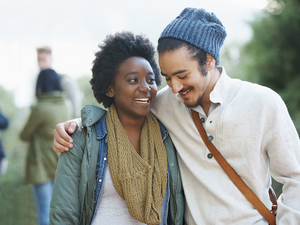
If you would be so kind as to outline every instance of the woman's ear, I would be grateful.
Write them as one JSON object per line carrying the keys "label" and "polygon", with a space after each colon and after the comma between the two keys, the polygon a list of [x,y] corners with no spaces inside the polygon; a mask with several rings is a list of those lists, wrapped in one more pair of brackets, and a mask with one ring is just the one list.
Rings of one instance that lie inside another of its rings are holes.
{"label": "woman's ear", "polygon": [[207,53],[206,57],[206,61],[205,66],[206,70],[209,71],[213,70],[215,67],[215,60],[211,55]]}
{"label": "woman's ear", "polygon": [[110,85],[109,85],[105,94],[107,97],[112,97],[110,98],[114,97],[114,90],[112,86]]}

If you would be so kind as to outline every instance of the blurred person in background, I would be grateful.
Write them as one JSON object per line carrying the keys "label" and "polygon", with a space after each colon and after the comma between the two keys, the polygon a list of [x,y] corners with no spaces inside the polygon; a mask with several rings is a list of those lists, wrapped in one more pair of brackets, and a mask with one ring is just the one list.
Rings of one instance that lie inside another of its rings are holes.
{"label": "blurred person in background", "polygon": [[[2,142],[1,133],[0,134],[0,175],[1,175],[5,174],[7,169],[8,163],[8,162]],[[7,118],[0,112],[0,130],[5,129],[7,128],[9,123]]]}
{"label": "blurred person in background", "polygon": [[55,71],[51,69],[43,69],[38,76],[36,90],[37,104],[32,108],[31,113],[26,124],[21,132],[20,137],[23,141],[28,141],[29,145],[26,162],[25,179],[23,184],[32,184],[33,186],[37,207],[37,211],[40,225],[47,225],[49,222],[49,211],[52,194],[55,172],[59,155],[52,150],[53,146],[53,131],[56,124],[65,120],[68,120],[72,118],[72,107],[70,102],[66,95],[62,90],[59,79],[59,77]]}
{"label": "blurred person in background", "polygon": [[[73,109],[72,113],[72,117],[75,118],[80,116],[80,112],[81,106],[82,96],[79,88],[76,82],[71,77],[66,75],[58,74],[59,76],[60,81],[61,85],[63,91],[66,92],[67,96],[70,100],[72,104]],[[52,69],[52,64],[53,60],[52,55],[52,51],[50,47],[48,46],[41,46],[37,48],[37,55],[38,65],[40,69],[40,70],[47,69]]]}

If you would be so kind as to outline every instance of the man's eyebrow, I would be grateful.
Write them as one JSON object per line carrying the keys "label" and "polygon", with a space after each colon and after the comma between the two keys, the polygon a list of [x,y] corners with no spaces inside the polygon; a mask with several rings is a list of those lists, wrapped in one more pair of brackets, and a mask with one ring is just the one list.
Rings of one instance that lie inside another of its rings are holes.
{"label": "man's eyebrow", "polygon": [[[180,70],[173,73],[172,76],[182,73],[188,71],[187,69],[182,69],[184,70]],[[169,76],[165,74],[161,72],[161,75],[164,76]]]}

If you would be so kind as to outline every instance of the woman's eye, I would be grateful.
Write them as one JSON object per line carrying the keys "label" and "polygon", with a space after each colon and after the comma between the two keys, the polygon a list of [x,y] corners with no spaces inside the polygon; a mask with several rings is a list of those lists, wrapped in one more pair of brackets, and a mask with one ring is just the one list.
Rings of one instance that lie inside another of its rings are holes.
{"label": "woman's eye", "polygon": [[137,78],[131,78],[127,80],[129,81],[128,82],[132,83],[136,83],[138,81]]}
{"label": "woman's eye", "polygon": [[155,83],[155,78],[149,78],[148,81],[150,83]]}

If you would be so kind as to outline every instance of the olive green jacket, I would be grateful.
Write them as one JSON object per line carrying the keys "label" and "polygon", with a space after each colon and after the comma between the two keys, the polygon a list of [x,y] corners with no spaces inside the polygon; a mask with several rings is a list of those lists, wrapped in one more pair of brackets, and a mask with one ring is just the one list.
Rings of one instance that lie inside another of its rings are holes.
{"label": "olive green jacket", "polygon": [[[70,224],[74,225],[79,224],[86,225],[91,223],[94,211],[94,193],[96,186],[96,172],[99,144],[99,140],[97,140],[97,131],[94,123],[100,120],[106,111],[93,105],[87,105],[82,110],[82,125],[87,128],[87,134],[80,128],[72,135],[74,147],[70,151],[62,153],[59,160],[54,186],[53,195],[50,208],[50,225]],[[177,156],[173,143],[168,135],[164,141],[168,157],[169,179],[170,192],[168,224],[181,225],[183,222],[185,203],[180,173],[177,161]]]}
{"label": "olive green jacket", "polygon": [[20,137],[23,141],[29,141],[26,164],[24,184],[40,184],[54,179],[55,172],[59,154],[53,151],[53,142],[54,136],[53,131],[55,128],[56,124],[71,119],[71,110],[72,110],[70,101],[69,101],[62,92],[45,93],[38,97],[36,105],[32,108],[31,113],[26,124],[21,132]]}

